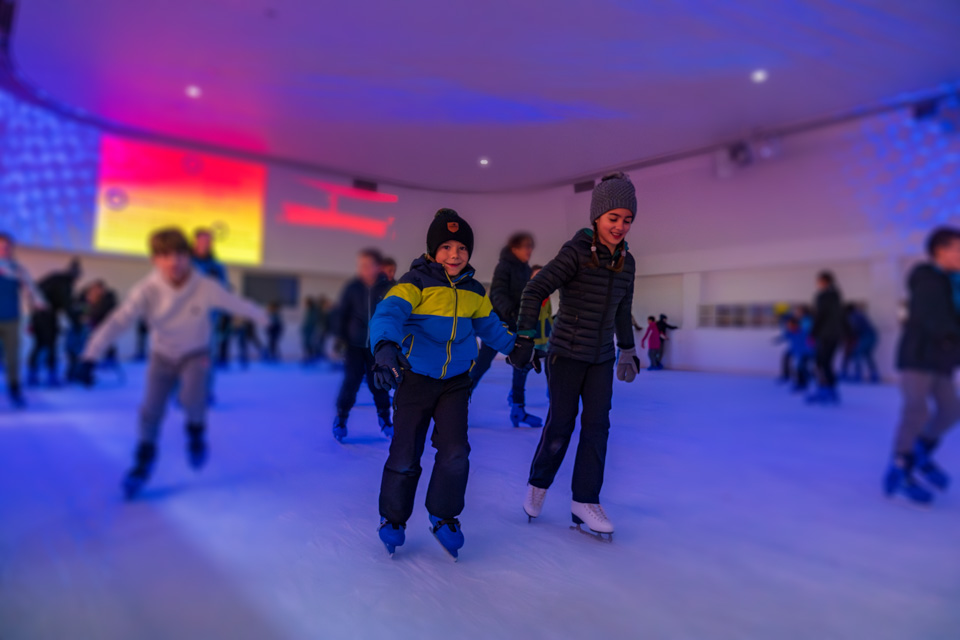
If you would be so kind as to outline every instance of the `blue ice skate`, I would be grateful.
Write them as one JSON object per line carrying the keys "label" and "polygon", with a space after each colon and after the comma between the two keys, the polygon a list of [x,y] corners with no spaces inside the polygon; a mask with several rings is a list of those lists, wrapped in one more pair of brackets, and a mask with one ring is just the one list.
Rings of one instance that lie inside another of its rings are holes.
{"label": "blue ice skate", "polygon": [[919,439],[915,445],[914,451],[915,461],[915,468],[923,480],[938,490],[944,491],[949,487],[950,481],[950,477],[932,458],[933,447]]}
{"label": "blue ice skate", "polygon": [[835,388],[819,387],[810,395],[806,397],[807,404],[817,404],[828,405],[830,404],[839,405],[840,401],[839,395]]}
{"label": "blue ice skate", "polygon": [[125,477],[123,482],[123,486],[125,497],[130,500],[136,497],[146,483],[151,473],[156,455],[156,447],[153,443],[145,442],[139,445],[135,454],[135,464]]}
{"label": "blue ice skate", "polygon": [[394,433],[394,426],[391,421],[392,420],[388,417],[379,416],[379,422],[380,426],[382,435],[387,438],[392,440]]}
{"label": "blue ice skate", "polygon": [[458,551],[464,544],[464,538],[459,521],[457,518],[441,519],[431,514],[429,518],[431,525],[431,532],[448,554],[457,562],[458,557]]}
{"label": "blue ice skate", "polygon": [[889,468],[884,479],[884,493],[889,498],[903,498],[915,506],[929,506],[933,499],[933,494],[916,482],[908,465],[900,461],[894,461]]}
{"label": "blue ice skate", "polygon": [[396,548],[403,545],[405,541],[405,524],[401,524],[391,523],[382,517],[378,530],[380,538],[391,557],[395,554]]}
{"label": "blue ice skate", "polygon": [[542,427],[542,420],[538,417],[527,413],[523,404],[512,404],[511,407],[510,419],[514,427],[518,429],[521,425],[533,428],[538,428]]}
{"label": "blue ice skate", "polygon": [[335,419],[332,430],[333,436],[338,442],[342,443],[347,434],[347,417],[338,415]]}

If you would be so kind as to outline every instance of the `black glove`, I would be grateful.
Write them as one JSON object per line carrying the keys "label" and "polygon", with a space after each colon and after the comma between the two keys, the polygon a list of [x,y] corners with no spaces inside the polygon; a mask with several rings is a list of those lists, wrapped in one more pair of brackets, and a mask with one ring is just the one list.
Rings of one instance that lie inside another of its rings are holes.
{"label": "black glove", "polygon": [[94,386],[95,382],[95,362],[88,360],[82,360],[77,367],[76,377],[79,382],[88,388]]}
{"label": "black glove", "polygon": [[374,382],[376,387],[386,390],[398,388],[403,378],[403,370],[411,368],[410,363],[400,350],[399,346],[392,342],[383,341],[379,344],[375,353]]}
{"label": "black glove", "polygon": [[516,368],[522,370],[532,365],[538,374],[541,370],[539,353],[536,351],[533,339],[522,336],[518,336],[515,342],[514,348],[508,356],[507,361]]}

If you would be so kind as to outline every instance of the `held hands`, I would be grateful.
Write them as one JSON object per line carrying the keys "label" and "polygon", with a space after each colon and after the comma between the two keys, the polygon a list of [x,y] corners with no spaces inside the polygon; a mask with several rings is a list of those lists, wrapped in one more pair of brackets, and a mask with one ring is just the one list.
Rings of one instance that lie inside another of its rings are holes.
{"label": "held hands", "polygon": [[376,387],[386,390],[398,388],[403,378],[403,370],[411,368],[410,363],[400,350],[399,346],[392,342],[383,341],[379,344],[375,353],[374,383]]}
{"label": "held hands", "polygon": [[639,371],[640,363],[635,346],[628,349],[621,349],[616,368],[616,374],[618,379],[629,383],[634,381]]}
{"label": "held hands", "polygon": [[513,349],[507,358],[507,362],[518,369],[524,369],[532,365],[537,374],[541,372],[540,354],[536,351],[533,339],[523,336],[518,336]]}

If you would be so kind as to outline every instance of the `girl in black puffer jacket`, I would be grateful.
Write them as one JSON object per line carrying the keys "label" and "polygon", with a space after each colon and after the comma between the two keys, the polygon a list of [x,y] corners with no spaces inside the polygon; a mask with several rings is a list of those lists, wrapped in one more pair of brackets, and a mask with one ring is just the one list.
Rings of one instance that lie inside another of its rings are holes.
{"label": "girl in black puffer jacket", "polygon": [[515,367],[528,363],[542,301],[559,289],[560,304],[547,352],[546,369],[551,402],[547,421],[532,464],[524,509],[530,518],[537,517],[569,445],[581,399],[583,403],[582,426],[574,469],[572,514],[575,524],[585,524],[597,534],[612,534],[614,528],[599,503],[607,446],[615,357],[614,333],[621,353],[615,370],[620,380],[633,381],[639,369],[631,323],[631,312],[636,264],[624,240],[636,213],[636,197],[633,185],[623,173],[607,175],[593,191],[590,216],[591,228],[580,230],[524,289],[518,321],[518,349],[510,358]]}

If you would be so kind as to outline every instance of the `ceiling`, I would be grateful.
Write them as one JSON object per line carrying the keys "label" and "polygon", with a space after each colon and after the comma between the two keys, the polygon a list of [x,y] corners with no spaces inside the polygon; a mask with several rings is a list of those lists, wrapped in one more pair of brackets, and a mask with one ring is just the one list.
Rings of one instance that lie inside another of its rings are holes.
{"label": "ceiling", "polygon": [[[695,0],[666,2],[613,0],[358,1],[286,0],[167,0],[158,3],[121,0],[20,0],[12,51],[20,76],[55,99],[125,125],[157,133],[303,163],[354,176],[431,189],[478,192],[533,188],[591,177],[606,169],[731,139],[758,128],[769,128],[875,103],[960,80],[960,3],[955,0],[740,0],[735,3]],[[751,83],[750,73],[760,67],[770,72],[766,83]],[[200,98],[186,96],[188,85],[200,87]],[[481,155],[490,158],[486,169],[477,163]]]}

